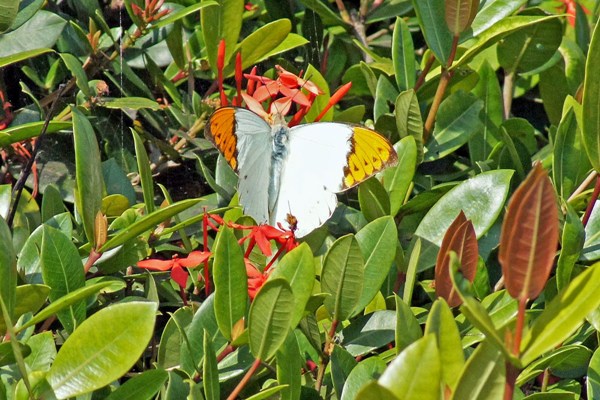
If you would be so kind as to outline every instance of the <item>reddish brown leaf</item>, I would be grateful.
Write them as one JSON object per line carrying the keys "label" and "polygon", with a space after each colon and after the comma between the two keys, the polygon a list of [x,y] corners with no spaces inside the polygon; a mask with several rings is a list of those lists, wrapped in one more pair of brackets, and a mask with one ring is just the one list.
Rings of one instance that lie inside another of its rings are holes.
{"label": "reddish brown leaf", "polygon": [[450,252],[454,251],[457,255],[461,265],[460,271],[470,283],[474,280],[478,259],[478,246],[474,228],[470,220],[467,220],[462,210],[448,229],[442,241],[441,247],[437,258],[435,270],[435,288],[437,296],[444,298],[450,307],[454,307],[461,304],[461,300],[454,288],[451,280],[450,261]]}
{"label": "reddish brown leaf", "polygon": [[446,0],[445,17],[446,22],[450,31],[454,36],[458,36],[470,26],[477,13],[479,5],[479,0]]}
{"label": "reddish brown leaf", "polygon": [[547,173],[539,162],[517,189],[511,198],[502,227],[499,249],[499,260],[502,267],[506,289],[511,296],[520,300],[536,298],[543,289],[551,271],[558,244],[558,211],[553,187]]}

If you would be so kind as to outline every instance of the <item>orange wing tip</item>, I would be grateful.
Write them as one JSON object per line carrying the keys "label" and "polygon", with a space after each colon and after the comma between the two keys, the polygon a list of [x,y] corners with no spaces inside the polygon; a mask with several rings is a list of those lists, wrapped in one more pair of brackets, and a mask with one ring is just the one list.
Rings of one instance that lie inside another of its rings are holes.
{"label": "orange wing tip", "polygon": [[205,137],[213,143],[222,154],[233,170],[237,171],[238,162],[237,159],[237,138],[235,134],[236,123],[235,116],[235,108],[231,107],[223,107],[215,111],[210,117],[205,128]]}

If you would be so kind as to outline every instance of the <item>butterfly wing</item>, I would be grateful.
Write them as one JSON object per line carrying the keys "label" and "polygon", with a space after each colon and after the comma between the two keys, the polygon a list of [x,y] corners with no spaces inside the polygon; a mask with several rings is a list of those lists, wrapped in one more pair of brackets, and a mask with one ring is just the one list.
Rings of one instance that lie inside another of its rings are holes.
{"label": "butterfly wing", "polygon": [[233,170],[238,174],[239,178],[238,190],[240,203],[243,207],[244,213],[252,217],[259,223],[268,222],[268,195],[272,147],[271,126],[256,114],[246,109],[234,107],[222,107],[215,111],[211,116],[205,128],[205,136],[217,147]]}
{"label": "butterfly wing", "polygon": [[344,191],[356,185],[385,168],[397,163],[397,155],[389,141],[374,131],[363,127],[337,123],[323,123],[304,124],[290,129],[288,157],[282,171],[279,195],[270,222],[273,225],[279,222],[286,228],[291,215],[297,224],[296,236],[302,237],[326,222],[335,209],[337,202],[336,193]]}

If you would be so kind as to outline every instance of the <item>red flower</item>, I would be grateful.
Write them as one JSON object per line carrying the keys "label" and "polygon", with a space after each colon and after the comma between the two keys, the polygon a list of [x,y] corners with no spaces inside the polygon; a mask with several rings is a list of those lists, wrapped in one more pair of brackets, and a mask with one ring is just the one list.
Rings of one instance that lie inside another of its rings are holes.
{"label": "red flower", "polygon": [[[564,11],[568,16],[567,18],[569,23],[571,26],[575,26],[576,12],[576,1],[574,0],[558,0],[563,3],[565,7],[565,11]],[[591,12],[589,10],[582,6],[581,6],[583,10],[587,15]]]}
{"label": "red flower", "polygon": [[268,275],[259,271],[252,263],[248,258],[244,258],[245,265],[248,278],[248,294],[251,300],[254,299],[258,291],[266,281],[268,277]]}
{"label": "red flower", "polygon": [[176,253],[171,260],[166,260],[150,259],[139,261],[137,264],[138,267],[150,270],[161,271],[171,271],[171,277],[181,288],[185,288],[187,284],[187,279],[188,275],[183,268],[193,268],[205,262],[210,257],[211,253],[206,251],[193,251],[186,256],[181,258]]}

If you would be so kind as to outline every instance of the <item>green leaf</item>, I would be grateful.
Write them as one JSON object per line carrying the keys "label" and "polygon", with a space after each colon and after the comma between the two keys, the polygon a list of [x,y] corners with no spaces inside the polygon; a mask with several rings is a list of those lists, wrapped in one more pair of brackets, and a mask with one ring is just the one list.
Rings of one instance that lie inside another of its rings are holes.
{"label": "green leaf", "polygon": [[428,143],[426,151],[424,155],[425,161],[433,161],[452,153],[467,142],[476,133],[482,129],[483,125],[479,116],[484,105],[483,101],[471,94],[467,94],[461,90],[447,97],[441,104],[438,113],[432,137]]}
{"label": "green leaf", "polygon": [[81,113],[77,108],[73,107],[71,109],[73,117],[73,136],[75,153],[76,175],[76,197],[78,213],[80,214],[88,242],[93,243],[95,238],[94,234],[94,223],[97,213],[101,208],[104,186],[101,170],[101,161],[99,148],[93,128],[86,116]]}
{"label": "green leaf", "polygon": [[108,240],[98,251],[103,252],[119,246],[145,232],[155,228],[160,223],[176,215],[202,201],[202,199],[187,199],[159,209],[156,211],[141,218],[130,225],[125,229],[120,230],[117,234]]}
{"label": "green leaf", "polygon": [[[555,18],[541,22],[537,24],[519,29],[504,37],[497,46],[498,61],[505,71],[510,72],[527,72],[538,68],[545,64],[556,52],[562,41],[562,22]],[[531,9],[530,12],[540,15],[545,15],[541,10]]]}
{"label": "green leaf", "polygon": [[58,15],[52,12],[40,10],[30,19],[14,31],[9,32],[0,36],[0,57],[8,57],[17,55],[19,53],[33,50],[46,52],[53,47],[61,34],[67,22]]}
{"label": "green leaf", "polygon": [[285,341],[291,326],[292,313],[294,306],[294,297],[290,286],[286,280],[282,279],[269,279],[261,288],[255,298],[250,308],[248,322],[249,338],[250,350],[257,359],[263,360],[267,360],[274,356],[278,349],[282,346]]}
{"label": "green leaf", "polygon": [[281,43],[266,53],[259,61],[262,61],[279,54],[304,45],[311,42],[302,36],[294,33],[289,33]]}
{"label": "green leaf", "polygon": [[[236,47],[242,26],[242,12],[244,5],[244,0],[218,0],[219,7],[207,7],[202,9],[201,14],[201,28],[211,69],[216,75],[217,67],[217,53],[219,44],[222,38],[226,43],[225,64],[227,64]],[[215,3],[211,0],[202,0],[200,4],[209,3]]]}
{"label": "green leaf", "polygon": [[22,61],[26,60],[31,59],[39,55],[54,51],[49,48],[40,48],[42,49],[29,50],[3,57],[0,57],[0,68]]}
{"label": "green leaf", "polygon": [[379,120],[381,116],[385,115],[390,113],[390,105],[394,104],[395,100],[399,93],[395,86],[391,82],[384,74],[380,74],[377,80],[377,83],[375,96],[375,100],[373,108],[373,113],[375,121]]}
{"label": "green leaf", "polygon": [[[41,133],[42,127],[44,125],[44,121],[38,121],[9,127],[4,130],[0,131],[0,147],[4,148],[12,144],[36,137]],[[68,121],[50,121],[46,134],[55,133],[61,130],[71,129],[72,123]]]}
{"label": "green leaf", "polygon": [[390,216],[379,218],[371,222],[361,229],[356,235],[356,240],[363,256],[364,264],[364,275],[362,292],[354,311],[355,315],[364,309],[371,301],[380,289],[387,276],[390,269],[395,258],[398,235],[396,225],[394,219]]}
{"label": "green leaf", "polygon": [[219,231],[214,246],[214,253],[213,276],[215,288],[215,313],[220,331],[227,339],[232,340],[232,330],[235,324],[243,318],[246,312],[248,296],[247,281],[247,277],[244,262],[244,256],[241,248],[231,228],[223,226]]}
{"label": "green leaf", "polygon": [[152,214],[156,209],[154,201],[154,189],[153,185],[152,172],[150,168],[150,162],[142,140],[136,131],[131,127],[131,131],[134,141],[137,164],[144,201],[147,213]]}
{"label": "green leaf", "polygon": [[564,203],[562,209],[566,211],[565,220],[561,237],[561,249],[557,263],[556,274],[556,284],[559,291],[565,288],[570,281],[573,268],[579,258],[584,245],[585,237],[585,229],[577,213],[569,203]]}
{"label": "green leaf", "polygon": [[46,378],[58,398],[72,397],[90,392],[109,384],[122,376],[132,367],[142,354],[152,336],[157,308],[156,304],[152,302],[128,302],[110,306],[99,311],[90,317],[75,331],[67,339],[62,346]]}
{"label": "green leaf", "polygon": [[465,362],[461,342],[461,338],[451,310],[443,299],[439,298],[433,304],[427,319],[424,335],[431,334],[435,334],[439,350],[441,365],[442,381],[451,388],[455,389],[459,375],[463,368]]}
{"label": "green leaf", "polygon": [[[52,288],[49,298],[53,302],[74,291],[85,286],[85,276],[82,262],[77,249],[70,239],[61,232],[56,229],[46,225],[43,228],[43,237],[40,252],[41,267],[44,283]],[[68,332],[73,332],[84,320],[86,316],[86,311],[85,302],[80,301],[57,313],[59,319]]]}
{"label": "green leaf", "polygon": [[395,102],[395,112],[396,124],[400,137],[412,136],[416,142],[418,154],[417,160],[420,164],[423,158],[423,123],[420,108],[416,94],[412,88],[408,90],[400,93]]}
{"label": "green leaf", "polygon": [[585,317],[600,305],[600,298],[597,294],[600,289],[600,269],[599,264],[594,264],[571,281],[567,287],[556,295],[541,314],[534,322],[530,329],[525,334],[521,346],[522,355],[521,360],[525,366],[547,351],[553,348],[570,336],[584,321]]}
{"label": "green leaf", "polygon": [[437,347],[436,339],[434,335],[430,334],[416,341],[401,352],[388,366],[388,367],[379,379],[379,384],[393,392],[398,398],[407,399],[438,399],[441,392],[441,364],[439,351]]}
{"label": "green leaf", "polygon": [[352,320],[352,323],[342,329],[343,343],[344,348],[353,356],[358,356],[365,355],[394,341],[394,332],[396,325],[395,319],[396,315],[392,310],[380,310],[362,316]]}
{"label": "green leaf", "polygon": [[518,16],[511,16],[501,19],[500,21],[473,38],[475,40],[460,57],[453,64],[448,70],[454,71],[468,63],[472,58],[497,42],[504,37],[511,33],[534,25],[543,22],[559,17],[558,15],[544,16],[527,16],[522,15]]}
{"label": "green leaf", "polygon": [[406,198],[408,197],[408,192],[412,182],[416,169],[418,153],[417,146],[413,137],[405,137],[398,142],[394,147],[398,155],[398,162],[396,166],[384,170],[382,180],[385,188],[389,194],[390,210],[389,215],[393,216],[397,215]]}
{"label": "green leaf", "polygon": [[160,109],[160,105],[155,101],[147,98],[141,97],[132,97],[112,98],[108,98],[104,97],[99,105],[103,107],[111,109],[130,110],[150,109],[151,110],[156,111]]}
{"label": "green leaf", "polygon": [[475,350],[468,359],[456,386],[451,398],[453,400],[471,399],[475,400],[494,399],[501,399],[504,394],[505,379],[505,362],[501,352],[497,348],[485,340]]}
{"label": "green leaf", "polygon": [[[14,316],[15,309],[17,301],[17,270],[16,255],[13,246],[11,231],[2,216],[0,216],[0,295],[11,318]],[[6,326],[2,321],[0,332],[4,333]]]}
{"label": "green leaf", "polygon": [[327,253],[323,262],[323,267],[321,277],[321,287],[323,292],[331,295],[325,299],[324,304],[328,311],[333,317],[334,320],[342,321],[350,316],[359,299],[362,290],[364,273],[363,269],[364,264],[358,243],[353,235],[346,235],[335,241]]}
{"label": "green leaf", "polygon": [[128,380],[109,395],[105,400],[149,400],[154,398],[168,378],[168,374],[165,370],[159,369],[154,369],[152,370],[148,370]]}
{"label": "green leaf", "polygon": [[197,3],[170,13],[152,25],[153,28],[159,28],[167,26],[172,24],[175,22],[180,20],[189,15],[191,15],[202,9],[206,7],[213,6],[220,6],[219,2],[210,0],[204,0]]}
{"label": "green leaf", "polygon": [[413,4],[422,33],[428,46],[441,64],[445,65],[450,55],[452,44],[452,35],[445,21],[445,0],[413,0]]}
{"label": "green leaf", "polygon": [[166,324],[162,333],[158,349],[157,360],[157,366],[163,369],[168,369],[180,365],[180,349],[185,339],[183,332],[179,331],[188,327],[193,319],[193,309],[189,306],[180,308],[172,314],[170,319]]}
{"label": "green leaf", "polygon": [[590,398],[597,398],[600,394],[600,349],[596,348],[592,357],[589,364],[587,372],[587,393]]}
{"label": "green leaf", "polygon": [[380,357],[375,356],[367,359],[357,364],[350,372],[345,382],[340,398],[342,400],[359,399],[358,394],[361,388],[371,381],[378,378],[383,373],[386,368],[386,364]]}
{"label": "green leaf", "polygon": [[333,350],[331,353],[330,361],[331,369],[331,376],[335,390],[338,395],[342,393],[342,390],[348,377],[352,370],[358,363],[350,353],[338,345],[334,345]]}
{"label": "green leaf", "polygon": [[478,71],[479,79],[472,92],[474,94],[483,101],[483,109],[480,115],[483,123],[480,128],[470,139],[468,143],[469,147],[469,154],[472,164],[474,164],[479,161],[485,161],[489,156],[493,148],[499,141],[499,135],[498,130],[503,120],[503,110],[501,89],[495,72],[486,59],[482,64]]}
{"label": "green leaf", "polygon": [[315,268],[313,255],[307,243],[302,243],[284,256],[277,265],[270,275],[270,279],[283,278],[287,280],[291,288],[294,295],[294,308],[291,326],[296,327],[304,315],[306,305],[312,293],[315,280]]}
{"label": "green leaf", "polygon": [[56,215],[63,213],[65,210],[65,206],[63,202],[62,197],[58,188],[55,184],[49,184],[45,189],[43,194],[41,210],[41,216],[42,222],[45,222]]}
{"label": "green leaf", "polygon": [[358,195],[361,211],[367,221],[373,221],[379,218],[390,214],[390,200],[385,188],[375,177],[373,177],[361,183],[358,189]]}
{"label": "green leaf", "polygon": [[412,37],[407,24],[403,18],[397,17],[393,31],[392,42],[392,59],[394,67],[395,78],[398,90],[403,91],[414,88],[416,79],[416,71],[415,66],[416,62]]}
{"label": "green leaf", "polygon": [[299,400],[301,395],[302,383],[302,376],[298,372],[302,367],[304,362],[295,334],[290,331],[284,343],[276,353],[277,373],[277,381],[282,385],[288,385],[282,390],[280,395],[282,400]]}
{"label": "green leaf", "polygon": [[20,0],[5,0],[0,3],[0,33],[2,33],[9,29],[13,23],[19,10],[19,6]]}
{"label": "green leaf", "polygon": [[397,295],[394,296],[396,307],[396,316],[395,343],[397,352],[400,352],[423,336],[423,333],[417,319],[408,305]]}
{"label": "green leaf", "polygon": [[337,25],[344,26],[344,21],[340,18],[339,14],[336,13],[327,6],[327,4],[319,0],[300,0],[300,2],[320,16],[323,24],[328,25]]}
{"label": "green leaf", "polygon": [[496,170],[482,173],[459,184],[444,195],[427,213],[415,231],[415,236],[421,238],[423,247],[419,264],[420,271],[430,267],[435,263],[435,258],[445,232],[461,209],[465,212],[466,217],[472,221],[478,238],[485,234],[495,221],[502,210],[507,196],[513,171],[509,170]]}
{"label": "green leaf", "polygon": [[371,381],[363,386],[357,394],[356,398],[363,400],[396,400],[399,398],[393,394],[390,390],[385,388],[376,381]]}
{"label": "green leaf", "polygon": [[88,99],[94,95],[90,89],[86,73],[82,66],[82,64],[76,57],[71,54],[67,53],[60,53],[60,57],[62,58],[63,62],[67,68],[75,78],[77,86]]}
{"label": "green leaf", "polygon": [[471,25],[471,29],[462,33],[460,42],[463,42],[469,39],[478,37],[486,30],[498,23],[518,10],[528,1],[524,0],[489,0],[480,3],[483,3],[473,21]]}
{"label": "green leaf", "polygon": [[203,373],[202,379],[205,398],[208,400],[218,400],[220,396],[219,378],[216,355],[213,347],[211,338],[209,333],[205,329],[203,337],[203,350],[204,348],[203,367],[202,369]]}
{"label": "green leaf", "polygon": [[[330,91],[328,83],[318,70],[311,65],[309,65],[304,75],[305,76],[310,76],[310,80],[319,87],[323,93],[317,96],[305,117],[305,121],[309,122],[313,122],[320,113],[327,105],[330,99]],[[320,121],[331,121],[333,118],[333,106],[321,119]]]}
{"label": "green leaf", "polygon": [[[16,301],[13,318],[18,318],[26,313],[35,313],[43,306],[47,299],[51,289],[49,286],[37,284],[29,284],[27,285],[21,285],[16,287]],[[6,327],[3,320],[0,320],[0,332],[5,332]]]}
{"label": "green leaf", "polygon": [[18,327],[18,332],[22,331],[46,319],[60,311],[75,304],[88,297],[95,294],[104,288],[110,286],[113,282],[101,282],[95,284],[83,287],[72,292],[51,303],[32,318],[22,325]]}
{"label": "green leaf", "polygon": [[589,160],[596,171],[600,171],[600,80],[595,76],[600,67],[600,29],[597,24],[593,32],[586,63],[584,87],[583,92],[583,116],[582,125],[583,143],[588,156]]}

